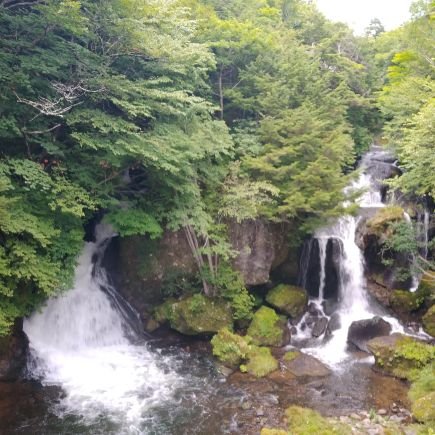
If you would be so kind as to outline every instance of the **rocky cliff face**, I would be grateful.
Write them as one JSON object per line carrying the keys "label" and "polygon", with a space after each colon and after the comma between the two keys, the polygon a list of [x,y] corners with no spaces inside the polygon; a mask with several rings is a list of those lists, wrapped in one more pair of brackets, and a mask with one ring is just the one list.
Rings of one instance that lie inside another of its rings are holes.
{"label": "rocky cliff face", "polygon": [[[123,238],[114,238],[106,252],[104,263],[112,278],[117,289],[130,304],[142,314],[149,312],[150,308],[162,302],[162,289],[175,282],[189,286],[189,281],[197,272],[197,267],[183,231],[171,232],[167,231],[160,240],[153,240],[139,236]],[[285,275],[286,281],[293,283],[297,280],[297,271],[298,254],[289,249],[288,238],[290,228],[284,224],[272,224],[262,220],[244,221],[240,224],[233,222],[229,222],[229,238],[233,248],[240,253],[234,260],[234,266],[241,274],[247,286],[254,286],[266,284],[270,279],[271,273],[275,271],[281,276]]]}
{"label": "rocky cliff face", "polygon": [[28,347],[28,340],[22,328],[22,319],[17,320],[10,335],[5,337],[0,337],[0,381],[14,381],[18,379],[25,366]]}

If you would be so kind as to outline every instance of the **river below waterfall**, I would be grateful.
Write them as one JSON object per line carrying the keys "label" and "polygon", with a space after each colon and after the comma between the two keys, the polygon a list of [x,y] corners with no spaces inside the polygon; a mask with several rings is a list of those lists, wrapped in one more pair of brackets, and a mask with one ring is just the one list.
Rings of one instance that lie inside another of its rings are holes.
{"label": "river below waterfall", "polygon": [[[254,379],[238,372],[226,377],[220,374],[212,358],[208,342],[188,339],[169,332],[167,336],[150,339],[143,337],[132,309],[116,295],[101,264],[102,255],[111,235],[110,229],[99,226],[95,241],[87,243],[78,264],[73,289],[49,301],[42,309],[25,320],[24,329],[31,343],[26,381],[0,385],[0,433],[37,434],[192,434],[258,434],[262,426],[279,427],[286,407],[293,404],[314,408],[326,415],[337,416],[373,409],[407,406],[407,386],[398,380],[384,377],[372,371],[372,358],[361,352],[351,352],[346,345],[347,329],[352,321],[383,313],[366,295],[362,253],[354,242],[359,216],[342,218],[317,232],[312,240],[317,240],[320,269],[316,286],[317,294],[310,298],[314,308],[330,320],[333,315],[337,315],[338,325],[330,335],[313,338],[305,317],[298,325],[292,325],[293,345],[315,355],[333,368],[332,375],[322,378]],[[360,200],[361,208],[383,207],[379,183],[369,169],[375,163],[382,166],[382,151],[375,149],[364,158],[362,175],[354,186],[368,189]],[[328,313],[326,308],[330,287],[325,267],[329,240],[337,240],[339,266],[335,282],[336,290],[333,310]],[[302,258],[301,284],[308,288],[307,275],[311,245],[307,245]],[[398,321],[388,316],[395,330],[403,330]]]}
{"label": "river below waterfall", "polygon": [[[258,434],[263,426],[276,427],[281,426],[284,409],[293,404],[314,408],[326,415],[337,416],[383,408],[388,409],[395,403],[402,407],[407,407],[408,403],[406,398],[407,388],[405,384],[393,378],[382,376],[372,371],[370,361],[361,354],[354,354],[354,361],[324,379],[292,379],[281,383],[265,378],[256,380],[238,372],[226,378],[217,371],[204,344],[181,340],[178,344],[167,346],[158,341],[147,346],[146,352],[151,352],[162,371],[179,380],[167,396],[156,397],[155,403],[145,405],[137,422],[122,413],[115,414],[100,404],[88,403],[91,412],[81,413],[66,406],[67,392],[59,385],[48,385],[33,381],[9,384],[0,384],[0,433],[5,434],[13,433],[42,435],[53,434],[148,434],[159,435]],[[148,395],[145,381],[142,386],[144,398]]]}

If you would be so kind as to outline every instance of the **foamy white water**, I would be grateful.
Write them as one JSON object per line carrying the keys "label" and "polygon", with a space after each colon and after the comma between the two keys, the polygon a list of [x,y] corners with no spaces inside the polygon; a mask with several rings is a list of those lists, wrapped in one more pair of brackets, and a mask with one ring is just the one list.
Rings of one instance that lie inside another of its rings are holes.
{"label": "foamy white water", "polygon": [[24,330],[29,338],[32,360],[29,369],[32,376],[40,378],[45,385],[58,385],[65,391],[66,395],[61,404],[61,409],[66,412],[71,412],[92,420],[102,415],[122,425],[122,433],[138,433],[142,420],[150,418],[149,411],[156,405],[170,399],[175,388],[180,385],[181,380],[174,371],[165,372],[158,366],[156,355],[148,350],[145,343],[138,340],[131,340],[136,335],[130,324],[107,294],[101,290],[108,287],[105,270],[92,260],[101,255],[110,234],[104,227],[99,227],[96,243],[86,243],[75,273],[74,288],[59,296],[50,299],[42,310],[24,321]]}

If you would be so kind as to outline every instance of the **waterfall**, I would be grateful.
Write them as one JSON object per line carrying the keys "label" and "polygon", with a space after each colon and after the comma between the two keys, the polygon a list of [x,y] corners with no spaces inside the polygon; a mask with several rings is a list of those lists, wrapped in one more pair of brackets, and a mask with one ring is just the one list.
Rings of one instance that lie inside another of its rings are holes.
{"label": "waterfall", "polygon": [[[320,307],[322,316],[328,317],[322,309],[322,301],[324,297],[326,266],[326,248],[329,240],[336,239],[340,241],[339,275],[338,286],[339,301],[335,314],[339,319],[340,327],[328,337],[307,340],[309,334],[303,324],[306,320],[307,315],[301,320],[301,324],[297,325],[295,343],[299,338],[307,342],[309,346],[305,350],[333,366],[337,366],[349,356],[347,352],[347,335],[349,326],[353,321],[371,318],[376,315],[383,315],[378,306],[371,306],[367,296],[366,285],[364,274],[364,258],[362,252],[355,242],[357,226],[365,209],[376,209],[384,206],[381,193],[381,180],[386,171],[385,167],[392,159],[389,154],[378,147],[374,146],[363,158],[360,166],[361,172],[360,177],[347,189],[356,190],[364,190],[358,201],[361,210],[358,216],[344,216],[338,219],[330,225],[317,230],[314,237],[319,242],[320,270],[319,300],[313,300],[316,307]],[[404,331],[396,319],[384,315],[383,317],[391,323],[394,331]]]}
{"label": "waterfall", "polygon": [[73,288],[57,297],[50,298],[43,308],[24,321],[24,330],[29,339],[31,356],[28,369],[30,376],[41,380],[44,385],[58,385],[64,390],[65,395],[57,411],[79,415],[88,420],[104,417],[121,426],[119,430],[123,433],[137,433],[143,419],[150,418],[149,413],[153,406],[171,398],[174,387],[181,382],[173,371],[164,371],[159,367],[155,354],[150,351],[134,329],[136,318],[129,318],[126,308],[110,295],[114,291],[109,284],[105,271],[101,266],[101,258],[112,232],[106,227],[99,225],[97,229],[96,242],[86,243],[76,268]]}
{"label": "waterfall", "polygon": [[326,276],[326,252],[328,240],[328,238],[324,237],[320,237],[319,239],[318,237],[319,249],[320,274],[319,281],[319,301],[323,301],[324,297],[324,292]]}

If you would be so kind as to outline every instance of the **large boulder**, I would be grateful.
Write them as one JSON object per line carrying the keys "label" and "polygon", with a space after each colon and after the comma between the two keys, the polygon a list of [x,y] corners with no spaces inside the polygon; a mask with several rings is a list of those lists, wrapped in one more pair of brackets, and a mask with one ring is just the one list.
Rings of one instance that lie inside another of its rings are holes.
{"label": "large boulder", "polygon": [[179,300],[169,300],[156,308],[155,313],[155,320],[160,323],[168,322],[172,329],[186,335],[207,335],[216,333],[223,328],[232,328],[232,312],[228,303],[222,299],[206,297],[200,294],[198,294]]}
{"label": "large boulder", "polygon": [[417,370],[423,368],[435,360],[435,346],[398,333],[395,333],[388,336],[374,338],[367,343],[367,348],[375,356],[375,368],[383,373],[404,379],[410,379],[414,377]]}
{"label": "large boulder", "polygon": [[[151,239],[146,236],[114,237],[105,252],[103,263],[107,270],[114,285],[122,296],[140,313],[145,324],[147,322],[154,307],[162,303],[167,295],[178,296],[177,291],[192,288],[198,273],[198,267],[183,230],[173,232],[165,231],[160,239]],[[297,264],[297,259],[289,254],[288,242],[285,235],[289,233],[288,224],[275,224],[259,219],[240,222],[232,221],[228,222],[229,243],[238,254],[233,261],[233,266],[241,275],[245,284],[250,286],[266,284],[269,280],[271,271],[277,268],[286,261]],[[295,269],[292,274],[297,275]]]}
{"label": "large boulder", "polygon": [[312,356],[298,351],[291,351],[284,354],[284,355],[280,361],[281,369],[289,372],[295,377],[322,377],[330,375],[331,373],[330,369],[324,364]]}
{"label": "large boulder", "polygon": [[389,335],[392,329],[391,325],[380,317],[376,316],[371,319],[360,320],[352,322],[349,328],[348,333],[347,341],[356,347],[356,348],[365,352],[369,352],[367,345],[368,341],[376,337],[385,336]]}
{"label": "large boulder", "polygon": [[426,333],[427,333],[433,337],[435,337],[435,305],[433,305],[426,313],[423,317],[422,319],[423,325],[423,327]]}
{"label": "large boulder", "polygon": [[270,272],[285,262],[289,254],[289,245],[285,235],[289,233],[289,228],[287,224],[273,224],[261,219],[255,220],[246,220],[239,223],[235,221],[228,222],[229,234],[229,239],[233,248],[238,254],[233,262],[235,269],[240,272],[244,280],[245,285],[252,286],[266,284],[269,280]]}
{"label": "large boulder", "polygon": [[14,381],[18,379],[22,372],[26,364],[27,353],[28,349],[28,339],[22,329],[22,320],[17,320],[10,335],[4,337],[0,337],[0,381]]}
{"label": "large boulder", "polygon": [[251,337],[254,344],[266,346],[274,346],[279,347],[289,343],[290,338],[290,334],[285,317],[279,315],[271,308],[264,306],[262,306],[254,315],[251,323],[247,331],[247,335]]}
{"label": "large boulder", "polygon": [[267,302],[279,311],[289,316],[293,319],[299,319],[304,313],[307,307],[308,301],[308,296],[304,289],[286,284],[281,284],[269,291],[266,297]]}

